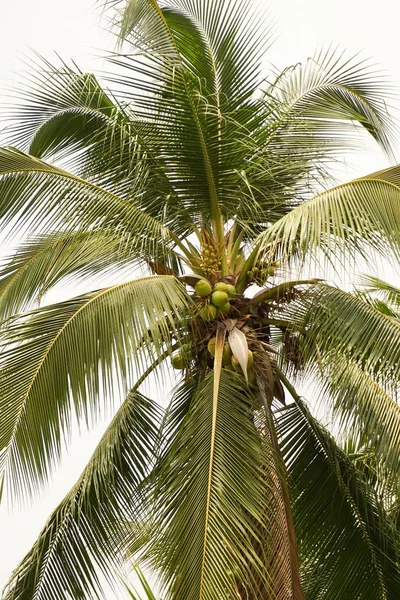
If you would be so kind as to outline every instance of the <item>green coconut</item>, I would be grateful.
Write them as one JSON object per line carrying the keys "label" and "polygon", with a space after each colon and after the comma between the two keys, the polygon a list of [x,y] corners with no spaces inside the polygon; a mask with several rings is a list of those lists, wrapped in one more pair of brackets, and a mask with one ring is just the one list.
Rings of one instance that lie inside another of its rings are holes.
{"label": "green coconut", "polygon": [[248,380],[248,384],[250,385],[254,385],[255,381],[255,373],[253,369],[251,368],[247,370]]}
{"label": "green coconut", "polygon": [[241,372],[242,370],[239,362],[235,356],[233,355],[232,354],[231,360],[231,364],[235,371]]}
{"label": "green coconut", "polygon": [[228,284],[227,287],[227,292],[229,297],[232,297],[236,295],[236,289],[234,285]]}
{"label": "green coconut", "polygon": [[209,353],[214,357],[215,356],[216,338],[217,337],[214,337],[209,340],[207,348]]}
{"label": "green coconut", "polygon": [[192,346],[189,344],[186,343],[182,345],[179,350],[180,354],[188,361],[190,361],[192,357]]}
{"label": "green coconut", "polygon": [[219,308],[219,313],[224,314],[228,314],[230,312],[231,306],[229,302],[227,302],[227,303],[220,307]]}
{"label": "green coconut", "polygon": [[211,298],[211,303],[216,307],[220,307],[224,305],[228,302],[228,295],[226,292],[220,291],[216,291],[212,293]]}
{"label": "green coconut", "polygon": [[214,291],[220,291],[228,293],[228,285],[223,282],[217,282],[214,287]]}
{"label": "green coconut", "polygon": [[252,368],[254,360],[254,356],[252,351],[250,350],[248,350],[248,362],[247,367],[248,369]]}
{"label": "green coconut", "polygon": [[205,280],[201,280],[196,283],[195,288],[195,294],[201,297],[207,297],[211,295],[212,290],[211,286],[209,282]]}
{"label": "green coconut", "polygon": [[231,365],[232,351],[230,346],[228,342],[225,342],[223,351],[222,360],[222,365],[227,366]]}
{"label": "green coconut", "polygon": [[216,318],[217,314],[217,307],[211,304],[207,304],[200,310],[200,314],[204,321],[210,321]]}
{"label": "green coconut", "polygon": [[185,368],[187,362],[184,356],[179,352],[177,353],[172,355],[171,358],[171,364],[173,368],[181,370]]}

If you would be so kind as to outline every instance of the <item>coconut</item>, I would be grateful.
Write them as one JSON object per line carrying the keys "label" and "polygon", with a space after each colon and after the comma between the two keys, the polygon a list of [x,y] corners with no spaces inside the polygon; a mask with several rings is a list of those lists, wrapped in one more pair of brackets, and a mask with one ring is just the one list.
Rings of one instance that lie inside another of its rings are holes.
{"label": "coconut", "polygon": [[216,337],[214,337],[209,340],[207,348],[210,354],[214,357],[215,355]]}
{"label": "coconut", "polygon": [[251,350],[248,350],[248,359],[247,368],[250,369],[253,365],[254,358],[253,353]]}
{"label": "coconut", "polygon": [[173,368],[181,370],[184,369],[187,363],[184,356],[180,353],[179,352],[177,353],[172,355],[171,359],[171,363],[173,367]]}
{"label": "coconut", "polygon": [[219,308],[219,313],[224,314],[228,314],[231,308],[231,306],[229,302],[227,302],[227,303],[220,307]]}
{"label": "coconut", "polygon": [[210,321],[216,318],[217,314],[217,307],[211,304],[207,304],[200,310],[200,314],[202,318],[206,321]]}
{"label": "coconut", "polygon": [[211,302],[214,306],[218,307],[222,306],[228,302],[228,295],[226,292],[220,291],[216,291],[212,293],[211,298]]}
{"label": "coconut", "polygon": [[214,287],[214,291],[220,291],[228,293],[228,285],[223,282],[218,282]]}
{"label": "coconut", "polygon": [[232,355],[231,360],[231,364],[235,371],[241,372],[242,370],[239,362],[234,355]]}
{"label": "coconut", "polygon": [[229,297],[232,297],[236,295],[236,289],[234,285],[228,284],[227,287],[227,292]]}
{"label": "coconut", "polygon": [[254,385],[255,383],[255,373],[253,369],[251,368],[247,370],[248,380],[248,384],[250,385]]}
{"label": "coconut", "polygon": [[225,366],[231,365],[232,351],[228,342],[225,342],[223,351],[222,360],[222,364]]}
{"label": "coconut", "polygon": [[201,297],[207,297],[211,295],[212,290],[211,286],[209,282],[205,280],[201,280],[196,283],[195,288],[195,294]]}

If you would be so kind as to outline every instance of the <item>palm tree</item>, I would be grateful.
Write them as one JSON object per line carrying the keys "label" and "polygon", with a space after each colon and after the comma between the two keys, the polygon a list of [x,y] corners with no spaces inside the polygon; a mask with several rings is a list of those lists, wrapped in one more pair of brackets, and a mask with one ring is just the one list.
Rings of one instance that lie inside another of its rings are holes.
{"label": "palm tree", "polygon": [[[260,63],[271,40],[271,31],[249,0],[130,0],[122,13],[121,50],[109,59],[116,70],[107,79],[113,91],[103,89],[96,78],[64,64],[58,69],[46,62],[34,73],[23,104],[16,105],[9,146],[0,150],[0,206],[3,228],[27,238],[2,268],[0,280],[1,340],[0,443],[1,490],[11,498],[24,501],[41,488],[58,461],[74,417],[90,425],[107,406],[116,412],[78,481],[49,518],[33,548],[14,572],[3,597],[7,600],[48,600],[101,597],[99,571],[109,578],[128,555],[151,569],[163,585],[163,597],[179,600],[301,600],[394,600],[400,596],[398,519],[400,411],[394,400],[399,380],[400,324],[364,297],[298,273],[306,261],[354,261],[357,255],[371,256],[371,251],[400,255],[400,166],[328,189],[330,166],[367,130],[388,154],[393,127],[386,111],[384,82],[364,64],[329,51],[265,80]],[[311,375],[323,399],[354,442],[337,439],[320,424],[296,388]],[[72,278],[95,279],[95,290],[54,304],[38,303],[55,285]],[[171,361],[179,379],[162,410],[153,384],[154,400],[146,396],[140,387],[149,378],[158,385]],[[125,280],[102,288],[101,278],[121,269]]]}

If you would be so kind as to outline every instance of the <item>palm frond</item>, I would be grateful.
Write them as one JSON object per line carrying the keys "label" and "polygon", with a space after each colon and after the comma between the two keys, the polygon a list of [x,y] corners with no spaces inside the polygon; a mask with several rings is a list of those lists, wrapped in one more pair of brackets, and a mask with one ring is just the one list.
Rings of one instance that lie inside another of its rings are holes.
{"label": "palm frond", "polygon": [[34,237],[19,246],[15,254],[8,259],[4,259],[4,264],[0,270],[0,317],[4,318],[21,311],[34,304],[56,284],[72,277],[85,277],[125,267],[129,264],[134,268],[132,260],[135,255],[136,237],[128,232],[121,234],[120,230],[98,229],[93,231],[63,232],[53,232],[46,235]]}
{"label": "palm frond", "polygon": [[129,388],[138,367],[147,360],[154,359],[170,346],[172,335],[179,337],[188,300],[185,289],[173,276],[160,276],[141,279],[117,285],[54,305],[46,306],[10,320],[2,333],[1,380],[0,470],[3,486],[17,498],[36,491],[41,481],[47,480],[49,469],[59,458],[63,441],[68,438],[73,414],[89,423],[99,414],[103,396],[109,401]]}
{"label": "palm frond", "polygon": [[121,566],[125,549],[121,544],[126,521],[139,517],[142,511],[141,485],[153,462],[161,413],[156,404],[143,396],[134,387],[129,394],[111,422],[78,481],[49,518],[32,549],[13,573],[4,595],[4,600],[65,600],[67,594],[72,598],[92,599],[103,598],[102,585],[98,577],[99,569],[111,583],[115,575],[112,570]]}
{"label": "palm frond", "polygon": [[302,256],[309,255],[316,256],[316,250],[321,249],[328,255],[343,258],[345,251],[352,255],[356,252],[360,252],[368,258],[366,247],[387,255],[388,249],[399,257],[400,227],[400,166],[396,166],[349,182],[322,193],[296,207],[292,211],[275,223],[260,236],[261,247],[266,248],[270,243],[275,251],[280,251],[282,261],[288,260],[295,254]]}
{"label": "palm frond", "polygon": [[365,451],[371,454],[370,461],[383,478],[377,486],[382,496],[391,504],[394,494],[399,491],[400,467],[398,448],[400,436],[400,408],[391,394],[395,395],[396,391],[392,389],[387,390],[347,356],[341,355],[333,352],[321,358],[318,368],[311,371],[317,387],[326,404],[331,406],[333,413],[339,417],[338,422],[340,430],[353,437]]}
{"label": "palm frond", "polygon": [[36,232],[52,230],[60,228],[79,229],[102,225],[112,228],[129,229],[135,232],[138,248],[140,239],[144,253],[154,254],[161,242],[165,244],[175,236],[168,235],[168,229],[155,219],[144,212],[133,203],[55,166],[25,154],[13,148],[2,148],[0,152],[0,193],[3,200],[0,211],[0,217],[3,227],[13,222],[13,235],[23,232],[28,228],[34,228]]}
{"label": "palm frond", "polygon": [[392,284],[377,277],[365,275],[360,278],[360,283],[363,289],[369,294],[376,294],[386,302],[390,305],[392,305],[397,308],[400,308],[400,288]]}
{"label": "palm frond", "polygon": [[84,73],[63,63],[58,67],[41,58],[33,64],[34,70],[21,85],[18,94],[19,102],[8,117],[15,123],[8,127],[6,140],[22,149],[26,149],[37,158],[51,158],[60,162],[75,174],[124,198],[134,196],[136,204],[155,217],[159,217],[165,226],[173,220],[177,231],[189,232],[191,222],[162,161],[158,159],[163,136],[159,123],[149,115],[139,118],[125,102],[119,102],[103,90],[94,75]]}
{"label": "palm frond", "polygon": [[400,594],[400,580],[398,566],[400,544],[393,522],[380,504],[376,492],[337,445],[332,437],[311,415],[305,404],[301,401],[280,411],[278,419],[282,450],[288,468],[294,505],[294,517],[302,564],[303,584],[306,598],[310,600],[335,600],[339,598],[356,598],[360,600],[394,600]]}
{"label": "palm frond", "polygon": [[5,133],[5,140],[37,158],[49,158],[54,155],[63,156],[66,150],[73,152],[95,143],[99,130],[106,128],[108,123],[118,112],[118,107],[114,100],[101,87],[96,77],[71,68],[64,62],[57,68],[41,56],[29,62],[30,70],[21,83],[21,88],[14,92],[17,102],[6,114],[11,123]]}
{"label": "palm frond", "polygon": [[282,534],[281,525],[274,512],[265,510],[265,502],[274,507],[277,500],[274,491],[275,485],[270,476],[273,465],[271,458],[271,447],[267,447],[267,440],[262,440],[251,418],[252,395],[243,378],[221,370],[218,397],[213,394],[214,380],[212,372],[194,391],[189,410],[167,452],[163,461],[156,489],[156,510],[154,517],[156,525],[148,551],[156,570],[161,569],[168,598],[183,597],[190,599],[214,600],[221,597],[236,599],[240,584],[252,599],[271,591],[273,585],[266,567],[273,559],[273,554]]}
{"label": "palm frond", "polygon": [[370,133],[387,153],[391,154],[391,138],[393,139],[393,122],[388,113],[387,100],[390,93],[390,86],[381,73],[373,70],[367,61],[353,57],[345,60],[344,53],[329,49],[320,51],[303,65],[300,63],[282,72],[266,92],[265,102],[272,103],[276,112],[271,141],[274,146],[274,138],[289,145],[289,149],[296,153],[296,145],[300,154],[309,149],[308,144],[311,144],[310,159],[320,156],[319,145],[324,155],[330,151],[343,151],[343,147],[353,138],[354,124],[358,123]]}
{"label": "palm frond", "polygon": [[[173,2],[163,2],[163,12],[179,9],[195,23],[203,38],[207,52],[203,54],[197,51],[196,71],[192,71],[200,80],[205,78],[204,68],[204,54],[209,54],[209,73],[207,91],[214,95],[216,104],[220,109],[222,114],[230,113],[245,101],[249,100],[260,84],[261,76],[261,61],[271,43],[272,27],[267,21],[264,10],[256,9],[252,0],[223,0],[217,3],[205,3],[201,0],[177,0]],[[185,43],[179,46],[184,58],[192,46],[185,37]]]}
{"label": "palm frond", "polygon": [[397,358],[400,346],[400,324],[360,297],[320,283],[314,290],[298,297],[286,312],[287,323],[299,333],[298,342],[302,363],[302,374],[308,380],[313,380],[319,393],[326,403],[339,418],[341,428],[351,434],[374,453],[374,463],[384,468],[388,497],[392,486],[397,487],[400,475],[400,465],[398,453],[398,442],[400,434],[400,408],[397,403],[399,380]]}
{"label": "palm frond", "polygon": [[290,304],[281,316],[286,315],[289,322],[309,340],[311,354],[317,349],[320,353],[338,352],[344,357],[348,356],[379,382],[396,384],[400,376],[400,366],[397,359],[400,354],[400,323],[384,314],[358,296],[335,287],[320,283],[298,297],[296,301]]}
{"label": "palm frond", "polygon": [[[138,578],[141,585],[146,596],[147,600],[158,600],[152,591],[152,590],[144,574],[138,566],[139,565],[134,565],[134,571]],[[129,595],[132,600],[142,600],[141,595],[137,595],[137,591],[130,586],[126,585],[126,589]]]}
{"label": "palm frond", "polygon": [[[184,202],[200,220],[212,218],[218,224],[221,213],[230,216],[236,214],[240,188],[247,188],[242,176],[248,153],[249,134],[263,121],[256,106],[247,104],[258,79],[260,47],[255,44],[260,37],[267,43],[271,28],[262,26],[262,20],[252,15],[249,2],[221,2],[205,6],[200,2],[162,3],[132,0],[127,6],[124,15],[121,36],[135,46],[134,55],[130,47],[113,60],[123,71],[123,75],[110,76],[110,84],[130,100],[135,114],[142,118],[150,118],[159,123],[163,139],[160,155],[165,161],[169,175]],[[232,59],[243,55],[239,68]],[[240,94],[238,98],[232,95],[233,87]],[[218,237],[222,240],[223,230],[219,228]],[[251,50],[246,59],[246,48]]]}

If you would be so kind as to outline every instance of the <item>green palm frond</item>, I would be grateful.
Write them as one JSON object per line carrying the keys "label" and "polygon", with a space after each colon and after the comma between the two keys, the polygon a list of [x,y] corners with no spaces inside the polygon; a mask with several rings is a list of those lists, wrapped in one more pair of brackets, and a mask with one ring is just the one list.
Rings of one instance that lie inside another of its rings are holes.
{"label": "green palm frond", "polygon": [[[315,351],[328,354],[332,351],[353,360],[368,373],[372,374],[377,381],[385,383],[389,381],[396,382],[400,380],[400,365],[397,360],[400,353],[400,323],[384,314],[358,296],[335,287],[320,283],[296,299],[282,314],[308,341],[309,352],[315,357]],[[308,350],[304,349],[305,357]]]}
{"label": "green palm frond", "polygon": [[299,350],[301,356],[303,375],[317,383],[319,392],[324,401],[339,417],[342,428],[362,440],[374,453],[374,461],[385,468],[387,482],[397,488],[400,475],[400,464],[398,454],[398,446],[400,435],[400,408],[397,403],[399,374],[397,357],[400,350],[400,324],[361,297],[320,283],[315,289],[299,296],[283,316],[287,319],[288,325],[300,333]]}
{"label": "green palm frond", "polygon": [[364,275],[360,280],[360,284],[365,291],[370,294],[376,294],[389,304],[397,308],[400,308],[400,288],[388,282],[376,277]]}
{"label": "green palm frond", "polygon": [[[139,1],[133,0],[126,6],[120,36],[133,42],[136,48],[144,53],[148,62],[143,61],[143,57],[130,56],[129,60],[119,61],[120,66],[130,67],[134,76],[130,79],[123,74],[122,78],[128,97],[133,93],[136,114],[152,115],[162,121],[165,141],[164,153],[175,157],[174,164],[170,163],[170,171],[175,180],[179,180],[179,187],[189,195],[195,195],[214,220],[220,213],[216,171],[218,163],[216,138],[213,130],[218,130],[218,115],[208,114],[209,119],[214,122],[214,127],[204,119],[211,104],[199,94],[196,83],[187,71],[172,29],[156,1],[150,0]],[[147,86],[152,95],[143,95],[143,82],[136,78],[139,71],[149,80]],[[202,172],[203,177],[193,177],[193,164]],[[160,97],[160,88],[165,90],[164,97]],[[220,227],[218,236],[222,238],[223,232]],[[154,95],[158,101],[154,103]],[[212,135],[214,142],[209,140]]]}
{"label": "green palm frond", "polygon": [[153,255],[160,241],[167,243],[171,238],[168,234],[168,229],[159,222],[139,209],[135,204],[57,167],[25,154],[12,148],[2,148],[0,152],[0,193],[3,201],[0,210],[0,216],[3,226],[9,224],[15,217],[19,217],[13,225],[13,236],[30,227],[38,231],[62,228],[76,229],[101,225],[133,231],[137,237],[137,247]]}
{"label": "green palm frond", "polygon": [[[260,82],[262,58],[271,42],[272,27],[265,17],[265,11],[257,10],[251,0],[223,0],[217,3],[212,3],[205,9],[203,0],[179,0],[173,3],[169,2],[164,5],[174,5],[187,14],[196,25],[205,43],[209,60],[209,73],[207,91],[215,96],[214,102],[223,115],[230,113],[252,97]],[[197,51],[196,70],[191,72],[201,79],[204,79],[204,57]],[[191,47],[185,38],[186,43],[179,46],[184,58]],[[163,8],[164,15],[168,8]]]}
{"label": "green palm frond", "polygon": [[400,475],[400,464],[398,448],[400,436],[400,408],[393,397],[395,390],[386,390],[358,365],[351,361],[348,357],[332,353],[321,359],[320,368],[313,371],[313,376],[318,384],[318,388],[327,403],[332,403],[332,409],[339,417],[340,428],[360,441],[372,455],[371,460],[377,467],[382,466],[385,474],[383,482],[382,494],[390,503],[392,499],[393,489],[398,490]]}
{"label": "green palm frond", "polygon": [[[17,123],[7,129],[7,138],[11,144],[27,150],[35,157],[61,160],[74,173],[125,198],[134,195],[137,205],[146,209],[151,215],[160,217],[165,225],[171,221],[170,212],[175,216],[174,223],[179,230],[187,231],[191,220],[187,214],[164,165],[158,158],[164,133],[157,120],[146,117],[138,118],[127,103],[119,103],[107,95],[93,75],[80,72],[64,63],[58,68],[42,58],[34,64],[35,74],[18,93],[23,104],[13,109],[12,120]],[[185,225],[182,229],[182,218]]]}
{"label": "green palm frond", "polygon": [[6,130],[6,139],[12,144],[38,158],[50,158],[55,154],[69,158],[65,151],[73,152],[94,144],[97,140],[98,131],[107,126],[109,122],[113,122],[118,113],[118,107],[114,100],[102,89],[94,75],[74,70],[64,62],[58,69],[42,56],[31,62],[33,69],[29,71],[23,83],[23,90],[19,90],[17,98],[25,102],[12,107],[11,124]]}
{"label": "green palm frond", "polygon": [[366,245],[379,253],[387,254],[388,248],[397,256],[399,255],[400,229],[400,167],[396,166],[340,185],[320,194],[294,208],[291,212],[275,223],[264,233],[260,237],[261,246],[266,247],[270,244],[278,249],[284,261],[297,254],[304,257],[308,252],[314,256],[317,249],[322,249],[327,255],[343,257],[345,251],[352,253],[358,251],[367,256]]}
{"label": "green palm frond", "polygon": [[273,583],[265,566],[273,560],[274,550],[279,547],[284,533],[275,511],[266,510],[266,503],[277,507],[274,484],[267,475],[274,469],[271,457],[272,450],[265,439],[263,444],[251,417],[252,395],[242,378],[221,370],[218,396],[215,395],[213,374],[209,375],[194,391],[189,411],[184,420],[164,459],[156,488],[156,524],[148,552],[156,569],[161,569],[168,598],[182,597],[197,599],[237,598],[239,586],[252,598],[258,598],[272,589]]}
{"label": "green palm frond", "polygon": [[360,600],[395,600],[400,592],[400,579],[398,567],[400,547],[400,539],[393,522],[380,504],[376,492],[337,445],[332,437],[312,416],[303,402],[299,401],[280,412],[278,422],[283,454],[288,468],[294,507],[294,517],[299,546],[304,589],[307,600],[335,600],[339,598],[356,598]]}
{"label": "green palm frond", "polygon": [[136,238],[128,232],[122,234],[117,230],[100,230],[69,232],[55,232],[33,238],[19,246],[15,254],[9,259],[4,260],[4,265],[0,270],[0,314],[4,318],[30,307],[56,284],[72,277],[85,277],[108,272],[112,269],[121,269],[129,265],[133,269],[132,259],[135,255]]}
{"label": "green palm frond", "polygon": [[231,109],[251,97],[259,83],[262,57],[271,42],[271,26],[265,21],[265,12],[256,10],[251,0],[224,0],[206,5],[203,0],[182,0],[157,2],[152,0],[129,0],[123,14],[120,38],[127,39],[132,33],[134,42],[154,51],[154,56],[176,56],[188,72],[201,83],[203,93],[213,99],[214,106],[227,106]]}
{"label": "green palm frond", "polygon": [[330,150],[343,152],[343,148],[353,139],[354,124],[358,123],[370,133],[387,153],[391,154],[391,138],[393,138],[393,124],[388,112],[387,103],[390,88],[382,75],[374,71],[367,61],[360,61],[357,56],[346,60],[343,54],[329,48],[318,53],[304,65],[298,64],[284,71],[266,92],[265,103],[272,102],[276,112],[272,137],[272,143],[275,149],[274,136],[290,150],[301,153],[308,150],[307,144],[311,144],[310,150],[314,147],[314,155],[310,152],[310,158],[317,158],[319,154],[319,144],[324,153]]}
{"label": "green palm frond", "polygon": [[156,404],[143,396],[133,388],[108,427],[84,471],[74,486],[50,517],[32,549],[13,573],[4,596],[4,600],[24,600],[28,598],[39,600],[65,600],[67,593],[72,598],[104,598],[97,572],[100,566],[103,575],[111,581],[115,576],[114,569],[121,566],[124,552],[122,523],[140,517],[142,510],[141,485],[153,462],[161,414]]}
{"label": "green palm frond", "polygon": [[[134,572],[137,576],[145,594],[147,600],[157,600],[157,599],[152,590],[145,576],[141,570],[137,565],[134,565]],[[126,589],[129,596],[133,600],[142,600],[142,596],[138,595],[137,591],[130,586],[126,585]]]}
{"label": "green palm frond", "polygon": [[[262,37],[268,43],[270,28],[262,26],[262,19],[252,16],[249,2],[219,2],[204,9],[203,2],[162,3],[133,1],[128,3],[124,16],[122,37],[133,43],[137,54],[131,54],[130,48],[114,61],[123,71],[123,75],[114,77],[110,83],[123,90],[124,97],[131,101],[136,115],[153,119],[160,123],[163,142],[159,156],[165,158],[170,180],[173,180],[180,196],[191,209],[193,215],[202,215],[206,222],[210,217],[215,221],[219,241],[224,235],[219,221],[221,213],[228,216],[236,214],[241,191],[247,191],[247,184],[242,173],[247,164],[249,134],[263,121],[254,103],[245,103],[256,86],[260,49],[256,47],[256,40]],[[232,54],[236,60],[227,64],[226,57]],[[241,91],[238,98],[232,95],[233,88]],[[146,94],[143,93],[143,80],[146,80]],[[247,58],[245,50],[251,48]],[[140,54],[146,55],[146,62]],[[245,64],[250,59],[249,68]]]}
{"label": "green palm frond", "polygon": [[3,486],[17,497],[36,491],[40,482],[47,479],[49,469],[59,458],[64,437],[69,437],[72,414],[89,422],[99,414],[102,395],[110,401],[129,387],[138,367],[147,360],[157,358],[171,343],[171,335],[180,335],[174,324],[180,319],[182,325],[188,300],[184,288],[173,276],[159,276],[141,279],[117,285],[54,305],[44,307],[10,320],[2,333],[1,382],[0,410],[1,414],[0,469]]}

